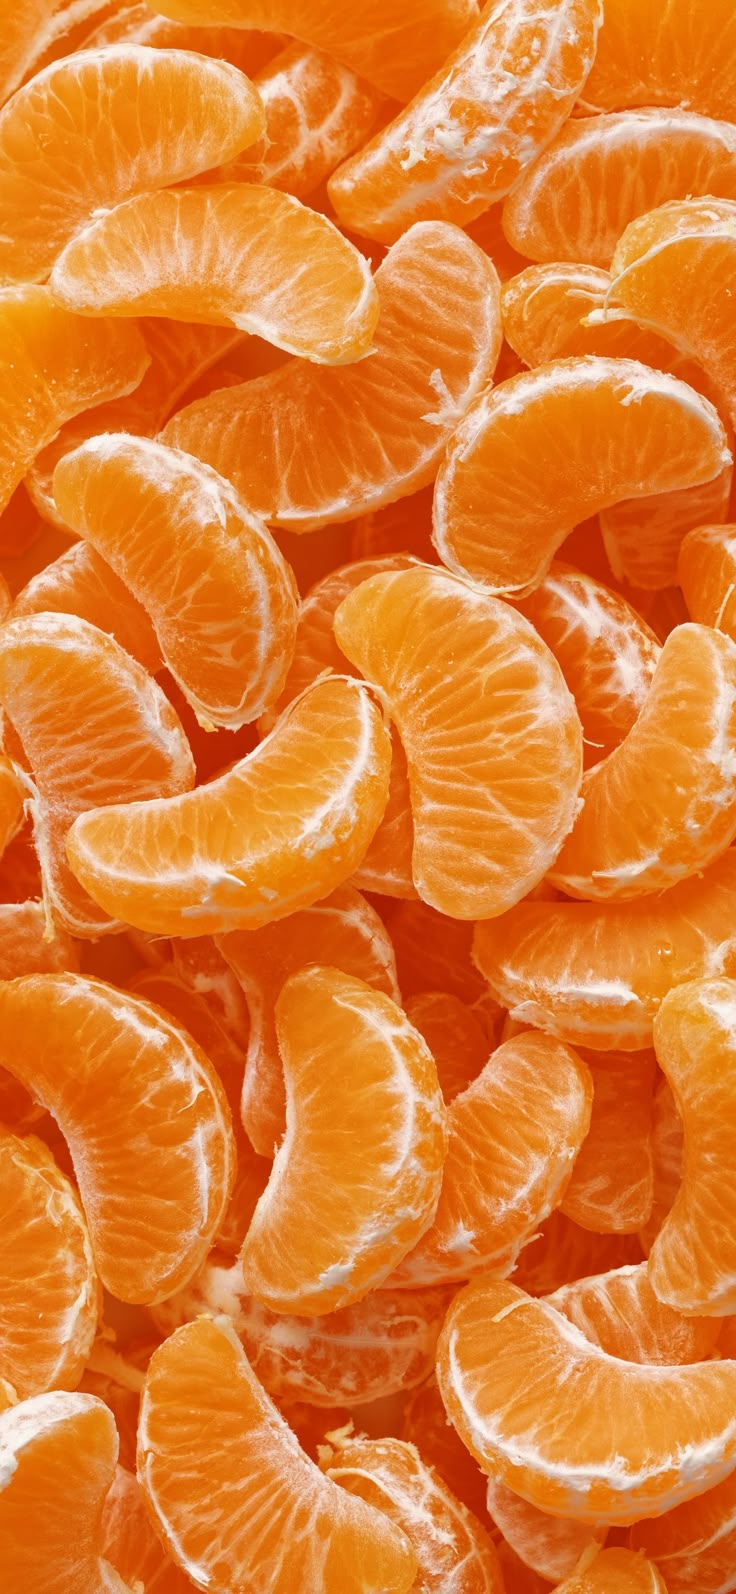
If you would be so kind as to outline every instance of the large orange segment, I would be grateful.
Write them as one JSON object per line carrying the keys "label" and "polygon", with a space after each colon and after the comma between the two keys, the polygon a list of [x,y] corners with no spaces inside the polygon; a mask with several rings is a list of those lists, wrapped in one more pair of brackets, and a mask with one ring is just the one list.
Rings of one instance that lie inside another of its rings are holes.
{"label": "large orange segment", "polygon": [[720,525],[703,525],[690,531],[681,544],[678,565],[678,577],[690,616],[693,620],[721,631],[736,641],[736,606],[733,601],[736,590],[736,527],[732,524]]}
{"label": "large orange segment", "polygon": [[621,499],[674,490],[712,480],[731,459],[726,434],[714,406],[681,380],[631,360],[591,356],[557,361],[511,379],[475,401],[455,433],[437,478],[434,502],[434,541],[445,563],[497,593],[524,596],[542,581],[553,555],[574,525]]}
{"label": "large orange segment", "polygon": [[595,1529],[588,1524],[548,1515],[514,1493],[491,1475],[487,1484],[487,1509],[504,1538],[525,1565],[549,1582],[556,1583],[574,1570],[582,1555],[605,1536],[605,1528]]}
{"label": "large orange segment", "polygon": [[666,202],[702,194],[736,200],[736,130],[730,121],[717,121],[670,107],[627,111],[608,116],[571,120],[523,176],[504,206],[504,228],[511,243],[523,255],[536,261],[575,261],[603,267],[609,266],[618,240],[630,221]]}
{"label": "large orange segment", "polygon": [[668,106],[681,104],[709,115],[731,118],[736,87],[736,19],[730,0],[708,0],[707,14],[691,0],[669,0],[665,7],[660,0],[606,0],[603,26],[599,35],[595,62],[581,98],[593,108],[608,110],[625,106],[661,104]]}
{"label": "large orange segment", "polygon": [[0,700],[23,744],[37,793],[33,803],[34,837],[43,872],[45,890],[55,913],[73,934],[94,936],[111,925],[71,875],[64,853],[64,841],[72,821],[84,810],[115,801],[160,797],[184,790],[193,784],[194,768],[189,747],[178,719],[160,688],[109,635],[75,616],[49,613],[8,621],[0,634]]}
{"label": "large orange segment", "polygon": [[350,1494],[383,1512],[408,1538],[416,1555],[419,1571],[416,1586],[424,1594],[504,1594],[504,1585],[495,1549],[486,1529],[451,1492],[440,1475],[426,1463],[414,1445],[396,1438],[372,1439],[346,1437],[326,1446],[320,1455],[320,1466],[327,1476]]}
{"label": "large orange segment", "polygon": [[641,1555],[624,1548],[613,1547],[598,1551],[591,1560],[583,1560],[577,1570],[558,1586],[556,1594],[668,1594],[668,1587],[656,1566]]}
{"label": "large orange segment", "polygon": [[366,236],[393,243],[411,222],[438,218],[466,225],[508,192],[522,171],[568,117],[593,60],[603,10],[597,0],[491,0],[456,50],[410,104],[360,152],[344,163],[328,184],[329,195],[343,224]]}
{"label": "large orange segment", "polygon": [[563,1211],[580,1226],[604,1233],[634,1233],[644,1226],[652,1211],[654,1184],[652,1140],[653,1099],[656,1063],[653,1054],[610,1051],[606,1053],[586,1052],[583,1057],[592,1075],[594,1091],[590,1129],[577,1158],[562,1203]]}
{"label": "large orange segment", "polygon": [[335,634],[342,651],[385,696],[407,755],[414,838],[412,869],[417,892],[433,907],[458,918],[484,918],[501,914],[543,878],[574,818],[582,766],[582,733],[574,705],[554,657],[526,620],[507,606],[437,568],[419,567],[370,578],[344,599],[335,617]]}
{"label": "large orange segment", "polygon": [[109,634],[150,673],[157,673],[161,666],[161,653],[153,626],[145,610],[104,559],[83,541],[78,541],[35,574],[14,599],[11,612],[12,619],[51,612],[76,615]]}
{"label": "large orange segment", "polygon": [[448,1108],[449,1141],[438,1208],[431,1226],[397,1271],[396,1278],[419,1285],[448,1280],[464,1280],[478,1273],[509,1273],[521,1248],[561,1199],[590,1125],[594,1089],[586,1066],[572,1050],[549,1037],[528,1031],[500,1045],[481,1073]]}
{"label": "large orange segment", "polygon": [[368,352],[378,317],[379,301],[367,261],[328,220],[289,195],[260,185],[224,184],[141,194],[96,217],[68,244],[52,269],[51,286],[58,303],[83,314],[95,316],[157,316],[233,326],[316,363],[337,364],[352,362]]}
{"label": "large orange segment", "polygon": [[123,1301],[146,1302],[166,1297],[192,1276],[205,1256],[222,1219],[234,1174],[233,1142],[226,1099],[211,1064],[185,1031],[153,1006],[100,981],[71,974],[29,976],[0,985],[0,1061],[57,1120],[71,1151],[99,1275],[109,1291]]}
{"label": "large orange segment", "polygon": [[240,1256],[247,1289],[272,1310],[317,1316],[359,1300],[389,1276],[431,1223],[437,1207],[447,1146],[446,1116],[434,1062],[425,1042],[391,998],[337,969],[314,965],[289,977],[276,1002],[276,1026],[287,1092],[286,1133],[276,1155],[269,1184],[257,1207]]}
{"label": "large orange segment", "polygon": [[318,1318],[274,1313],[247,1293],[239,1264],[227,1264],[214,1252],[188,1286],[152,1311],[158,1328],[166,1334],[202,1315],[228,1317],[246,1353],[252,1370],[277,1401],[303,1401],[327,1411],[342,1401],[358,1407],[415,1386],[433,1371],[436,1343],[450,1296],[448,1290],[392,1288],[370,1293],[358,1302]]}
{"label": "large orange segment", "polygon": [[318,901],[354,873],[386,807],[390,766],[390,739],[379,707],[363,684],[337,678],[315,684],[288,710],[262,744],[223,775],[183,797],[121,803],[80,816],[67,840],[67,852],[74,875],[101,906],[151,934],[197,936],[248,926],[254,930]]}
{"label": "large orange segment", "polygon": [[106,319],[93,324],[57,306],[46,287],[0,288],[0,421],[2,425],[0,448],[0,510],[5,508],[38,452],[53,438],[61,425],[84,409],[103,400],[131,392],[142,379],[150,360],[143,340],[135,325],[120,326]]}
{"label": "large orange segment", "polygon": [[499,285],[492,263],[462,232],[442,224],[425,224],[409,230],[378,268],[375,278],[381,309],[370,357],[346,370],[323,371],[295,361],[239,387],[210,395],[184,409],[167,424],[162,439],[205,460],[232,481],[248,505],[270,523],[302,531],[358,516],[431,483],[444,448],[469,403],[491,377],[501,345]]}
{"label": "large orange segment", "polygon": [[112,206],[131,195],[181,181],[235,155],[263,132],[264,115],[259,96],[247,78],[229,63],[183,51],[124,45],[78,52],[47,67],[15,95],[0,114],[0,206],[5,220],[0,243],[0,281],[43,281],[64,245],[100,206]]}
{"label": "large orange segment", "polygon": [[41,1142],[34,1138],[23,1139],[2,1131],[0,1135],[0,1177],[3,1193],[4,1219],[0,1235],[0,1372],[12,1384],[21,1400],[54,1388],[75,1388],[86,1364],[96,1332],[100,1293],[86,1224],[75,1190]]}
{"label": "large orange segment", "polygon": [[118,1440],[112,1413],[94,1396],[56,1391],[34,1397],[0,1413],[0,1563],[3,1569],[4,1594],[26,1594],[41,1589],[48,1594],[112,1594],[133,1594],[130,1588],[101,1556],[101,1522],[106,1494],[113,1480],[118,1450]]}
{"label": "large orange segment", "polygon": [[283,1135],[286,1123],[286,1099],[283,1070],[276,1034],[275,1003],[285,979],[307,965],[316,962],[336,968],[363,981],[398,1001],[399,994],[391,939],[376,912],[354,887],[345,884],[319,902],[258,930],[243,929],[218,937],[217,945],[243,989],[247,1001],[250,1023],[241,1105],[243,1123],[256,1151],[270,1158]]}
{"label": "large orange segment", "polygon": [[547,1296],[547,1300],[582,1332],[586,1338],[609,1354],[631,1362],[656,1365],[682,1365],[707,1360],[718,1340],[721,1324],[719,1319],[683,1315],[659,1300],[652,1288],[645,1263],[625,1266],[569,1283]]}
{"label": "large orange segment", "polygon": [[435,1059],[443,1098],[448,1106],[458,1096],[479,1076],[488,1058],[488,1035],[480,1016],[458,998],[446,990],[422,993],[406,998],[404,1004],[408,1019],[424,1037]]}
{"label": "large orange segment", "polygon": [[60,462],[54,474],[54,495],[62,516],[114,570],[151,616],[165,663],[185,694],[201,724],[235,729],[254,720],[280,693],[293,650],[297,623],[296,590],[291,570],[265,527],[243,505],[230,485],[199,461],[154,441],[118,433],[92,439]]}
{"label": "large orange segment", "polygon": [[695,1588],[698,1594],[729,1594],[734,1585],[736,1557],[736,1475],[732,1474],[713,1489],[656,1519],[636,1523],[631,1530],[631,1546],[653,1557],[666,1580],[668,1594],[691,1594]]}
{"label": "large orange segment", "polygon": [[734,1466],[736,1427],[731,1416],[736,1363],[703,1362],[687,1366],[642,1366],[612,1357],[593,1345],[551,1306],[531,1298],[508,1282],[480,1281],[466,1287],[450,1306],[438,1346],[438,1381],[448,1413],[464,1441],[489,1472],[534,1505],[580,1521],[630,1522],[647,1514],[657,1516],[719,1482]]}
{"label": "large orange segment", "polygon": [[524,902],[499,920],[477,926],[474,955],[494,994],[516,1019],[548,1030],[569,1042],[605,1052],[614,1046],[625,1050],[643,1050],[652,1044],[652,1022],[666,993],[683,981],[709,974],[735,972],[736,853],[730,848],[700,875],[680,883],[664,893],[629,903]]}
{"label": "large orange segment", "polygon": [[102,1553],[132,1587],[145,1588],[145,1594],[191,1594],[192,1584],[183,1572],[168,1557],[150,1522],[141,1488],[134,1475],[119,1465],[105,1501],[102,1523]]}
{"label": "large orange segment", "polygon": [[406,1537],[377,1512],[359,1501],[349,1501],[311,1462],[257,1380],[233,1331],[202,1318],[177,1330],[152,1357],[144,1390],[139,1431],[138,1474],[154,1524],[173,1559],[199,1587],[226,1594],[235,1588],[257,1587],[264,1594],[288,1594],[301,1583],[329,1594],[407,1594],[415,1578],[416,1560]]}

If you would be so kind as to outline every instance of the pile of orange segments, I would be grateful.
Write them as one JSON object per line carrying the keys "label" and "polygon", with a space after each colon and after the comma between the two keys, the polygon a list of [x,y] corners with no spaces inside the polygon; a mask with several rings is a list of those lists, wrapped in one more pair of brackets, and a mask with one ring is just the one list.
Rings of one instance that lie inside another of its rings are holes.
{"label": "pile of orange segments", "polygon": [[729,0],[11,0],[0,24],[0,1590],[10,1594],[726,1594],[736,1586],[736,6]]}

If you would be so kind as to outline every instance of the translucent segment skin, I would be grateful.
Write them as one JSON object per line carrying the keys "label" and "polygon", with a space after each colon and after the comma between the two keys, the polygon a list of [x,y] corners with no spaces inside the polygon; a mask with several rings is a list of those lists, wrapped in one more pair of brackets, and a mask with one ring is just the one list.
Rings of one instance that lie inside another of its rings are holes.
{"label": "translucent segment skin", "polygon": [[572,1322],[588,1339],[610,1355],[645,1365],[683,1365],[707,1360],[719,1340],[722,1324],[717,1318],[686,1316],[660,1301],[653,1290],[645,1263],[624,1265],[604,1273],[582,1278],[561,1286],[546,1297],[547,1301]]}
{"label": "translucent segment skin", "polygon": [[152,675],[161,668],[161,655],[155,632],[145,611],[103,558],[83,541],[78,541],[36,573],[17,595],[12,604],[11,617],[18,618],[50,611],[74,614],[107,632]]}
{"label": "translucent segment skin", "polygon": [[651,1053],[613,1051],[602,1053],[586,1051],[581,1054],[591,1072],[594,1091],[590,1130],[578,1155],[562,1203],[563,1212],[583,1227],[602,1233],[637,1233],[651,1217],[654,1189],[652,1126],[656,1060]]}
{"label": "translucent segment skin", "polygon": [[722,525],[703,525],[688,533],[681,544],[678,563],[678,577],[691,619],[712,627],[736,641],[736,526],[730,523]]}
{"label": "translucent segment skin", "polygon": [[640,105],[683,106],[710,116],[729,118],[732,114],[736,75],[736,18],[729,0],[710,0],[707,27],[689,0],[670,0],[665,8],[656,0],[606,0],[604,20],[598,39],[596,58],[581,99],[597,111]]}
{"label": "translucent segment skin", "polygon": [[644,1520],[633,1525],[630,1536],[631,1547],[653,1557],[667,1579],[667,1594],[690,1594],[695,1587],[699,1594],[728,1594],[733,1586],[736,1545],[736,1477],[733,1473],[715,1487],[654,1520]]}
{"label": "translucent segment skin", "polygon": [[557,1584],[575,1569],[582,1556],[605,1538],[606,1528],[548,1515],[514,1493],[491,1475],[487,1482],[487,1510],[505,1540],[528,1568],[549,1583]]}
{"label": "translucent segment skin", "polygon": [[669,1588],[657,1567],[642,1556],[621,1546],[598,1550],[591,1560],[583,1563],[566,1579],[558,1585],[557,1594],[668,1594]]}

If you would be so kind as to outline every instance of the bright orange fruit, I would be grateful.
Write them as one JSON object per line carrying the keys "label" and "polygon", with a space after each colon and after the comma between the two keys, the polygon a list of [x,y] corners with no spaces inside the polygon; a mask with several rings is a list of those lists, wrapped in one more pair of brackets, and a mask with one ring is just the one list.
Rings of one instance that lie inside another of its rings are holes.
{"label": "bright orange fruit", "polygon": [[547,1295],[568,1283],[596,1274],[641,1262],[643,1253],[637,1237],[620,1235],[599,1235],[581,1228],[557,1208],[521,1252],[514,1273],[514,1282],[532,1296]]}
{"label": "bright orange fruit", "polygon": [[653,1053],[613,1051],[604,1053],[587,1051],[581,1054],[591,1073],[594,1088],[590,1129],[577,1157],[561,1204],[564,1212],[580,1226],[604,1233],[634,1233],[644,1226],[651,1214],[654,1190],[652,1135],[653,1102],[656,1064]]}
{"label": "bright orange fruit", "polygon": [[102,1520],[102,1553],[133,1589],[144,1588],[147,1594],[191,1594],[192,1584],[183,1571],[171,1562],[150,1522],[141,1488],[134,1475],[119,1464],[104,1504]]}
{"label": "bright orange fruit", "polygon": [[479,1015],[449,991],[430,991],[405,998],[404,1007],[410,1022],[424,1037],[435,1060],[443,1098],[448,1105],[478,1078],[489,1056],[489,1039],[486,1026]]}
{"label": "bright orange fruit", "polygon": [[0,103],[5,101],[22,80],[34,54],[38,32],[47,26],[59,0],[18,0],[6,19],[0,44]]}
{"label": "bright orange fruit", "polygon": [[42,901],[23,900],[19,902],[7,901],[0,903],[0,980],[7,980],[26,973],[51,973],[64,970],[76,971],[79,965],[78,950],[68,933],[61,926],[50,923]]}
{"label": "bright orange fruit", "polygon": [[691,0],[669,0],[664,8],[659,0],[606,0],[604,18],[593,68],[581,98],[596,109],[614,109],[624,106],[661,104],[668,106],[682,104],[707,115],[731,117],[736,86],[736,18],[729,0],[708,0],[707,21]]}
{"label": "bright orange fruit", "polygon": [[[103,1327],[102,1333],[93,1346],[88,1363],[79,1385],[80,1390],[103,1400],[113,1413],[120,1441],[119,1464],[131,1471],[135,1471],[136,1442],[140,1402],[145,1370],[158,1341],[150,1338],[141,1343],[126,1344],[124,1353],[113,1348],[109,1336],[109,1329]],[[107,1303],[109,1309],[111,1302],[109,1297]]]}
{"label": "bright orange fruit", "polygon": [[515,1494],[491,1474],[487,1484],[487,1509],[504,1538],[525,1565],[545,1579],[546,1583],[558,1583],[575,1569],[581,1557],[605,1537],[606,1528],[547,1514]]}
{"label": "bright orange fruit", "polygon": [[359,1300],[389,1276],[432,1222],[437,1206],[447,1148],[446,1116],[434,1062],[422,1037],[388,996],[338,969],[313,965],[287,979],[276,1002],[276,1027],[287,1092],[286,1134],[278,1150],[267,1189],[258,1204],[240,1256],[248,1291],[273,1310],[317,1316]]}
{"label": "bright orange fruit", "polygon": [[501,292],[504,335],[511,347],[530,368],[560,358],[591,355],[632,358],[657,369],[678,369],[685,360],[665,338],[638,323],[610,305],[611,273],[585,264],[556,261],[527,267],[503,283]]}
{"label": "bright orange fruit", "polygon": [[736,1476],[733,1472],[722,1483],[654,1520],[647,1520],[634,1524],[631,1531],[631,1546],[653,1557],[666,1580],[667,1594],[708,1594],[727,1594],[733,1582],[736,1551]]}
{"label": "bright orange fruit", "polygon": [[380,906],[394,947],[400,989],[404,999],[428,991],[448,992],[469,1005],[485,1004],[489,990],[472,957],[473,924],[448,917],[419,900],[411,902],[390,900]]}
{"label": "bright orange fruit", "polygon": [[456,1497],[461,1500],[476,1517],[485,1521],[486,1477],[448,1420],[434,1375],[411,1393],[405,1406],[400,1436],[416,1446],[424,1461],[429,1463],[440,1475]]}
{"label": "bright orange fruit", "polygon": [[641,1555],[622,1547],[613,1547],[591,1552],[591,1559],[584,1558],[577,1569],[570,1576],[558,1585],[556,1594],[668,1594],[668,1587],[656,1566]]}
{"label": "bright orange fruit", "polygon": [[547,1300],[583,1333],[586,1338],[609,1354],[627,1361],[650,1365],[681,1365],[707,1360],[718,1341],[722,1323],[717,1319],[683,1315],[659,1300],[652,1288],[645,1263],[625,1266],[565,1284],[547,1296]]}
{"label": "bright orange fruit", "polygon": [[107,632],[150,673],[155,674],[161,669],[161,653],[154,629],[146,611],[102,557],[82,540],[74,543],[56,559],[47,564],[31,578],[14,599],[11,614],[13,619],[50,612],[72,614]]}
{"label": "bright orange fruit", "polygon": [[734,603],[736,588],[736,528],[733,524],[719,525],[704,524],[688,533],[679,548],[678,577],[690,616],[693,620],[716,629],[736,640],[736,609]]}
{"label": "bright orange fruit", "polygon": [[668,1081],[660,1073],[654,1097],[652,1145],[654,1180],[654,1196],[650,1218],[640,1231],[639,1238],[647,1256],[652,1244],[673,1204],[682,1180],[684,1135],[682,1122]]}

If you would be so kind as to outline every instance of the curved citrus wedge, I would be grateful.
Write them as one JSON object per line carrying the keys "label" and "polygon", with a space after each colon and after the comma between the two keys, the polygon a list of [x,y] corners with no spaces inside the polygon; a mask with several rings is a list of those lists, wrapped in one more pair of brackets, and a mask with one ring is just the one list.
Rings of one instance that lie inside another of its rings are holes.
{"label": "curved citrus wedge", "polygon": [[435,1060],[443,1098],[448,1106],[479,1076],[488,1058],[489,1046],[486,1028],[478,1014],[449,991],[422,992],[404,1000],[405,1011],[411,1023],[423,1035]]}
{"label": "curved citrus wedge", "polygon": [[150,360],[138,327],[103,319],[94,323],[72,314],[53,301],[47,288],[33,286],[0,290],[0,512],[6,507],[37,453],[52,439],[62,424],[81,411],[105,399],[130,392],[141,381]]}
{"label": "curved citrus wedge", "polygon": [[0,980],[7,980],[26,973],[51,973],[65,970],[74,971],[78,970],[78,951],[68,934],[59,925],[48,924],[48,917],[40,901],[25,900],[20,902],[0,902]]}
{"label": "curved citrus wedge", "polygon": [[322,900],[261,929],[234,931],[219,937],[216,944],[241,985],[247,999],[250,1027],[241,1102],[242,1121],[254,1147],[265,1156],[272,1157],[286,1127],[286,1099],[283,1070],[276,1034],[275,1002],[287,977],[315,961],[341,970],[399,1001],[394,954],[390,938],[378,914],[353,886],[344,885]]}
{"label": "curved citrus wedge", "polygon": [[100,1279],[119,1300],[152,1302],[174,1292],[195,1273],[213,1241],[229,1197],[234,1171],[232,1132],[224,1092],[208,1060],[184,1030],[151,1005],[102,982],[73,974],[32,975],[0,985],[0,1061],[56,1119],[69,1145]]}
{"label": "curved citrus wedge", "polygon": [[265,118],[258,94],[247,78],[227,62],[183,51],[121,45],[99,50],[79,51],[45,68],[15,95],[0,114],[0,209],[3,215],[3,235],[0,239],[0,281],[43,281],[66,243],[100,206],[113,206],[129,196],[184,180],[233,156],[263,133]]}
{"label": "curved citrus wedge", "polygon": [[497,998],[518,1021],[534,1024],[569,1042],[605,1052],[613,1047],[639,1051],[651,1046],[653,1020],[666,993],[683,981],[713,973],[736,971],[736,853],[730,848],[701,874],[682,882],[661,895],[628,903],[523,902],[497,921],[479,925],[475,933],[475,959]]}
{"label": "curved citrus wedge", "polygon": [[73,934],[93,937],[111,926],[107,915],[81,890],[64,857],[64,840],[74,818],[86,809],[117,800],[161,797],[185,790],[194,782],[194,763],[180,723],[162,690],[110,636],[76,616],[49,613],[8,621],[0,632],[0,700],[21,740],[31,768],[37,794],[32,803],[34,837],[44,876],[44,887],[56,915]]}
{"label": "curved citrus wedge", "polygon": [[526,365],[533,367],[560,358],[594,355],[605,357],[634,358],[656,369],[677,369],[686,362],[674,347],[663,337],[619,312],[606,309],[611,287],[610,272],[588,265],[556,261],[527,267],[503,283],[501,291],[504,335],[513,350]]}
{"label": "curved citrus wedge", "polygon": [[575,1569],[581,1557],[605,1537],[606,1527],[596,1529],[589,1524],[549,1515],[514,1493],[491,1475],[487,1483],[487,1509],[496,1526],[523,1563],[550,1583],[557,1583]]}
{"label": "curved citrus wedge", "polygon": [[736,1432],[731,1416],[736,1367],[732,1362],[703,1362],[684,1367],[644,1366],[616,1359],[594,1346],[552,1306],[534,1299],[508,1282],[487,1280],[468,1285],[452,1303],[439,1339],[437,1372],[441,1393],[450,1417],[467,1446],[489,1472],[534,1505],[579,1521],[628,1523],[647,1514],[656,1516],[716,1484],[733,1468]]}
{"label": "curved citrus wedge", "polygon": [[700,9],[689,0],[671,0],[663,7],[660,0],[606,0],[603,26],[599,35],[595,62],[581,99],[597,109],[614,109],[624,106],[663,104],[667,106],[682,104],[709,115],[731,118],[736,88],[736,19],[730,0],[708,0],[707,25]]}
{"label": "curved citrus wedge", "polygon": [[86,1223],[73,1186],[56,1165],[49,1151],[34,1137],[23,1139],[0,1130],[0,1181],[3,1193],[4,1219],[0,1235],[0,1372],[13,1386],[20,1400],[53,1388],[74,1388],[87,1362],[96,1331],[101,1300]]}
{"label": "curved citrus wedge", "polygon": [[557,662],[526,620],[505,605],[439,569],[426,566],[372,577],[344,599],[335,617],[335,634],[342,651],[385,696],[407,755],[414,834],[412,873],[419,895],[432,906],[455,917],[479,919],[501,914],[544,877],[574,819],[582,767],[582,735],[575,708]]}
{"label": "curved citrus wedge", "polygon": [[720,1320],[706,1317],[684,1316],[659,1300],[652,1288],[645,1262],[615,1269],[566,1284],[547,1296],[547,1301],[575,1325],[588,1340],[609,1354],[631,1362],[656,1365],[682,1365],[707,1360],[717,1343],[721,1328]]}
{"label": "curved citrus wedge", "polygon": [[91,440],[62,460],[54,473],[54,496],[64,520],[104,558],[151,616],[165,664],[178,682],[201,723],[236,728],[252,721],[280,693],[293,649],[297,622],[297,596],[292,572],[266,528],[241,504],[231,485],[201,463],[156,441],[119,434],[109,434]]}
{"label": "curved citrus wedge", "polygon": [[38,32],[48,26],[53,11],[57,8],[58,0],[16,0],[11,13],[6,17],[0,45],[0,104],[5,101],[22,80],[34,58]]}
{"label": "curved citrus wedge", "polygon": [[102,1553],[134,1589],[145,1589],[146,1594],[191,1594],[192,1584],[183,1571],[170,1560],[150,1522],[141,1488],[134,1475],[119,1464],[105,1501],[102,1522]]}
{"label": "curved citrus wedge", "polygon": [[240,1265],[227,1263],[214,1252],[188,1286],[152,1311],[157,1327],[165,1334],[198,1317],[226,1314],[241,1342],[255,1375],[278,1402],[299,1400],[327,1410],[344,1401],[356,1407],[413,1387],[432,1373],[437,1340],[451,1292],[443,1289],[418,1290],[394,1288],[369,1293],[360,1301],[321,1317],[276,1314],[247,1294]]}
{"label": "curved citrus wedge", "polygon": [[700,1496],[679,1506],[657,1519],[635,1523],[631,1531],[631,1547],[653,1557],[666,1580],[667,1594],[725,1594],[733,1588],[736,1559],[736,1476],[733,1472],[728,1478]]}
{"label": "curved citrus wedge", "polygon": [[264,186],[226,183],[210,187],[181,188],[141,194],[95,217],[66,247],[51,272],[51,287],[60,305],[91,316],[155,316],[232,325],[315,363],[344,364],[367,353],[379,314],[379,301],[367,261],[331,222],[287,194]]}
{"label": "curved citrus wedge", "polygon": [[664,1076],[660,1074],[654,1097],[652,1133],[652,1146],[654,1181],[653,1202],[650,1217],[639,1233],[640,1242],[647,1256],[655,1238],[672,1207],[682,1180],[684,1142],[683,1125],[669,1084]]}
{"label": "curved citrus wedge", "polygon": [[414,900],[418,895],[413,881],[412,860],[414,841],[414,832],[406,753],[394,726],[391,733],[392,755],[388,798],[383,817],[353,878],[354,884],[362,890],[384,896]]}
{"label": "curved citrus wedge", "polygon": [[455,433],[437,477],[434,502],[434,542],[445,564],[500,594],[524,596],[541,582],[558,547],[575,524],[621,499],[645,496],[710,481],[731,461],[726,434],[714,406],[683,381],[634,361],[591,356],[557,361],[511,379],[473,403]]}
{"label": "curved citrus wedge", "polygon": [[468,1278],[478,1273],[510,1273],[520,1248],[561,1200],[590,1124],[593,1087],[587,1067],[572,1050],[549,1037],[530,1030],[500,1045],[478,1077],[453,1101],[448,1112],[449,1141],[438,1208],[431,1226],[396,1271],[395,1280],[419,1285]]}
{"label": "curved citrus wedge", "polygon": [[563,1582],[558,1585],[556,1594],[668,1594],[669,1589],[656,1566],[641,1555],[624,1548],[614,1548],[598,1550],[590,1560],[584,1559],[576,1570]]}
{"label": "curved citrus wedge", "polygon": [[289,709],[263,743],[219,778],[181,797],[117,804],[80,817],[67,838],[67,854],[74,874],[100,906],[121,916],[128,923],[156,935],[197,936],[249,925],[253,930],[314,903],[348,878],[362,858],[388,800],[391,743],[382,715],[368,689],[358,682],[337,678],[316,683]]}
{"label": "curved citrus wedge", "polygon": [[424,1041],[389,996],[336,969],[314,965],[288,978],[276,1002],[276,1027],[284,1068],[287,1098],[286,1133],[276,1155],[269,1184],[257,1207],[240,1256],[247,1289],[272,1310],[318,1316],[359,1300],[389,1276],[431,1223],[437,1207],[447,1146],[446,1117],[434,1062]]}
{"label": "curved citrus wedge", "polygon": [[415,99],[361,151],[343,164],[328,183],[329,196],[343,224],[366,236],[393,243],[413,221],[438,218],[466,225],[509,191],[526,164],[545,146],[568,116],[592,64],[602,11],[596,0],[513,0],[508,4],[489,4],[435,77],[425,84]]}
{"label": "curved citrus wedge", "polygon": [[494,1546],[486,1529],[450,1491],[439,1474],[426,1463],[415,1446],[397,1438],[372,1439],[335,1436],[320,1454],[321,1470],[350,1495],[379,1510],[406,1535],[416,1555],[418,1570],[417,1587],[424,1594],[503,1594],[504,1585]]}
{"label": "curved citrus wedge", "polygon": [[21,590],[13,601],[11,615],[13,619],[53,612],[75,615],[110,635],[150,673],[155,674],[162,668],[160,648],[149,617],[125,584],[93,548],[80,541],[73,544],[56,559],[39,570]]}
{"label": "curved citrus wedge", "polygon": [[589,1132],[579,1152],[561,1204],[564,1212],[580,1226],[604,1233],[634,1233],[644,1226],[651,1215],[654,1189],[652,1137],[653,1103],[656,1063],[653,1053],[585,1052],[582,1057],[591,1072],[594,1092]]}
{"label": "curved citrus wedge", "polygon": [[736,527],[732,524],[722,525],[703,525],[689,532],[681,544],[678,565],[678,577],[689,612],[693,620],[721,631],[736,641],[736,605],[734,601],[736,590]]}
{"label": "curved citrus wedge", "polygon": [[24,804],[28,791],[19,771],[11,759],[0,752],[0,857],[21,828],[24,817]]}
{"label": "curved citrus wedge", "polygon": [[406,1594],[415,1579],[416,1560],[407,1538],[380,1513],[358,1501],[350,1501],[312,1463],[258,1381],[228,1321],[202,1319],[179,1328],[153,1355],[146,1378],[139,1429],[138,1474],[153,1522],[171,1556],[197,1587],[224,1594],[236,1588],[257,1587],[262,1594],[289,1594],[300,1585],[331,1594]]}
{"label": "curved citrus wedge", "polygon": [[527,168],[504,206],[503,226],[511,243],[522,255],[537,261],[572,261],[608,267],[619,239],[630,221],[668,201],[701,195],[736,199],[736,130],[731,121],[718,121],[670,106],[625,111],[610,115],[570,120],[531,168]]}
{"label": "curved citrus wedge", "polygon": [[406,495],[432,481],[444,448],[469,403],[491,377],[501,345],[499,283],[491,262],[461,231],[442,224],[424,224],[408,231],[377,270],[375,280],[381,307],[371,357],[345,370],[325,371],[295,361],[261,377],[194,402],[168,422],[162,440],[204,459],[232,482],[250,508],[271,523],[302,531],[347,519]]}
{"label": "curved citrus wedge", "polygon": [[680,1311],[721,1317],[736,1311],[736,1250],[729,1223],[736,1129],[736,1111],[731,1072],[736,1051],[736,982],[729,979],[698,979],[684,984],[668,994],[654,1022],[654,1037],[658,1060],[671,1088],[684,1131],[684,1160],[681,1185],[672,1209],[652,1245],[648,1265],[650,1282],[661,1300]]}
{"label": "curved citrus wedge", "polygon": [[618,1235],[599,1235],[582,1228],[570,1219],[558,1208],[552,1213],[529,1243],[521,1251],[514,1274],[514,1282],[532,1296],[547,1295],[566,1284],[599,1273],[640,1262],[644,1256],[637,1237]]}
{"label": "curved citrus wedge", "polygon": [[112,1414],[101,1400],[89,1395],[55,1391],[32,1398],[0,1413],[0,1554],[4,1594],[26,1594],[40,1589],[46,1594],[82,1594],[133,1594],[130,1588],[100,1555],[102,1516],[106,1494],[113,1481],[119,1442]]}
{"label": "curved citrus wedge", "polygon": [[484,1521],[486,1498],[486,1478],[448,1420],[435,1378],[434,1375],[411,1394],[405,1406],[400,1436],[416,1446],[421,1456],[444,1480],[454,1495],[466,1505],[473,1515]]}

